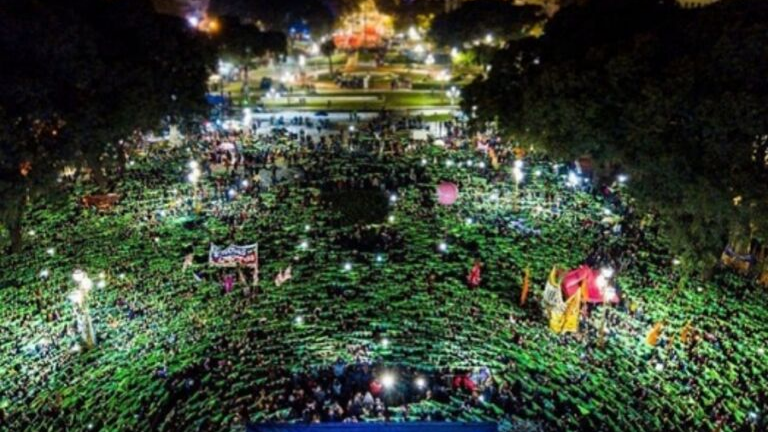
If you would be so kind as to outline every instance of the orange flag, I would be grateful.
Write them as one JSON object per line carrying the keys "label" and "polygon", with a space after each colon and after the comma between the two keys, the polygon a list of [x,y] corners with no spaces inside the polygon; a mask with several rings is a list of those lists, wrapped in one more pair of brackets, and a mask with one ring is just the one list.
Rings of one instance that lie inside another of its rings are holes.
{"label": "orange flag", "polygon": [[689,341],[690,335],[692,328],[691,324],[691,320],[688,320],[685,325],[682,329],[680,335],[680,341],[684,344],[685,344]]}
{"label": "orange flag", "polygon": [[524,272],[524,278],[521,295],[520,300],[520,306],[523,306],[526,302],[529,291],[530,279],[530,268],[526,268]]}
{"label": "orange flag", "polygon": [[646,343],[651,346],[656,346],[657,343],[662,331],[664,324],[664,321],[657,322],[649,332],[646,339]]}

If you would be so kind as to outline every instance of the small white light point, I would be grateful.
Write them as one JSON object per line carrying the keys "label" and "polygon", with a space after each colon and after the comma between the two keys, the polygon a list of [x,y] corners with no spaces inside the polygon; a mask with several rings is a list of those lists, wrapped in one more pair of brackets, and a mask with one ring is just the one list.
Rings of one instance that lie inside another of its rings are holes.
{"label": "small white light point", "polygon": [[351,271],[352,269],[352,264],[348,262],[343,265],[344,272],[345,271]]}
{"label": "small white light point", "polygon": [[106,287],[106,281],[102,280],[100,280],[97,284],[97,288],[98,288],[102,289]]}
{"label": "small white light point", "polygon": [[448,167],[452,167],[454,165],[454,161],[450,159],[448,159],[447,161],[446,159],[445,165]]}
{"label": "small white light point", "polygon": [[382,255],[380,254],[379,253],[376,257],[376,262],[380,263],[384,261],[384,259]]}
{"label": "small white light point", "polygon": [[45,269],[40,272],[39,276],[44,279],[48,277],[49,275],[49,270],[47,269]]}
{"label": "small white light point", "polygon": [[468,225],[472,225],[474,222],[473,218],[469,217],[468,216],[465,220],[465,223]]}
{"label": "small white light point", "polygon": [[54,256],[55,254],[55,249],[53,248],[48,248],[47,250],[46,248],[46,253],[50,256]]}
{"label": "small white light point", "polygon": [[249,184],[248,180],[244,180],[241,182],[241,186],[244,188],[246,188],[250,185]]}
{"label": "small white light point", "polygon": [[305,232],[309,232],[311,230],[311,226],[309,224],[305,224],[307,225],[304,225],[304,228]]}
{"label": "small white light point", "polygon": [[478,165],[479,168],[484,169],[486,168],[486,163],[481,161]]}
{"label": "small white light point", "polygon": [[426,386],[426,380],[422,377],[418,377],[415,381],[416,386],[420,389],[424,389]]}
{"label": "small white light point", "polygon": [[762,355],[764,355],[765,351],[764,348],[758,348],[757,350],[757,354]]}
{"label": "small white light point", "polygon": [[302,241],[299,246],[300,248],[300,249],[304,250],[308,249],[309,246],[308,241]]}
{"label": "small white light point", "polygon": [[381,343],[382,347],[387,348],[389,345],[389,340],[387,338],[383,338],[381,341]]}
{"label": "small white light point", "polygon": [[299,316],[295,317],[294,321],[296,325],[302,325],[304,322],[304,318],[302,316]]}
{"label": "small white light point", "polygon": [[628,179],[628,176],[624,174],[621,174],[617,176],[617,179],[619,183],[626,183]]}
{"label": "small white light point", "polygon": [[28,233],[30,236],[34,236],[36,235],[36,231],[34,230],[29,230]]}
{"label": "small white light point", "polygon": [[395,217],[391,215],[388,218],[388,222],[390,223],[394,223],[395,221]]}
{"label": "small white light point", "polygon": [[388,389],[393,387],[395,383],[395,376],[390,373],[386,373],[382,376],[381,381],[383,387]]}
{"label": "small white light point", "polygon": [[438,246],[438,250],[441,252],[447,252],[448,248],[448,247],[447,243],[443,242],[441,242]]}
{"label": "small white light point", "polygon": [[391,194],[389,198],[390,203],[396,203],[398,198],[396,194]]}
{"label": "small white light point", "polygon": [[655,366],[655,370],[659,372],[660,372],[664,370],[664,364],[660,363],[657,363]]}
{"label": "small white light point", "polygon": [[534,172],[534,174],[536,177],[540,177],[542,175],[542,171],[540,169],[536,169]]}
{"label": "small white light point", "polygon": [[121,279],[125,279],[126,277],[125,273],[121,273],[117,276]]}
{"label": "small white light point", "polygon": [[237,194],[237,191],[233,189],[230,189],[228,192],[228,194],[230,198],[234,198]]}
{"label": "small white light point", "polygon": [[427,161],[425,158],[422,158],[421,161],[421,165],[423,166],[427,165],[428,162]]}

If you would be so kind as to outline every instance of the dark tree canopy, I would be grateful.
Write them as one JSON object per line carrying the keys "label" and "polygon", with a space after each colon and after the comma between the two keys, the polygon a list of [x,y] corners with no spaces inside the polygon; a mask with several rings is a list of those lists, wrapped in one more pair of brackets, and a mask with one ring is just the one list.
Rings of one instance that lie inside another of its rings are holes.
{"label": "dark tree canopy", "polygon": [[463,3],[457,10],[437,15],[433,21],[430,31],[430,36],[441,46],[459,46],[483,38],[489,34],[504,40],[513,39],[521,37],[525,28],[540,20],[541,9],[536,6],[517,6],[510,2],[502,0],[474,0]]}
{"label": "dark tree canopy", "polygon": [[727,242],[736,235],[764,241],[768,238],[768,224],[764,215],[768,209],[768,89],[768,3],[758,0],[733,0],[694,10],[680,10],[672,4],[646,0],[594,0],[584,5],[565,8],[548,23],[544,37],[517,41],[495,57],[491,77],[466,89],[466,106],[477,105],[481,119],[498,118],[500,126],[512,137],[536,143],[557,157],[570,158],[585,155],[593,157],[605,178],[621,170],[631,175],[629,186],[641,210],[657,215],[660,227],[672,240],[672,248],[692,265],[711,266]]}
{"label": "dark tree canopy", "polygon": [[48,197],[60,195],[57,177],[64,166],[87,168],[102,190],[109,187],[108,170],[121,167],[125,155],[121,141],[137,130],[147,130],[157,127],[161,121],[182,114],[187,116],[205,112],[206,81],[213,58],[182,20],[155,14],[148,0],[75,0],[64,2],[49,0],[14,0],[6,2],[0,10],[0,84],[0,117],[0,162],[3,224],[14,231],[12,236],[17,247],[22,212],[27,199],[42,195]]}
{"label": "dark tree canopy", "polygon": [[283,0],[279,1],[267,0],[212,0],[209,8],[211,13],[220,16],[230,16],[249,21],[257,21],[269,30],[280,31],[288,33],[292,27],[300,23],[306,24],[314,35],[320,35],[330,31],[334,21],[334,16],[331,5],[321,0]]}

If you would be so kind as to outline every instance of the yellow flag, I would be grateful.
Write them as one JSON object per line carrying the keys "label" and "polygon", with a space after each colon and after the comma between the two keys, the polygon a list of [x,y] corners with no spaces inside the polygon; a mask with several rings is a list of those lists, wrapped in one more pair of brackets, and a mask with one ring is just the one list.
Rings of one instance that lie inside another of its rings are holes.
{"label": "yellow flag", "polygon": [[524,278],[521,295],[520,300],[520,306],[523,306],[526,302],[529,290],[530,278],[530,268],[526,268],[524,272]]}
{"label": "yellow flag", "polygon": [[646,343],[651,346],[656,346],[657,343],[663,329],[664,324],[662,320],[661,322],[656,323],[653,327],[649,332],[646,338]]}
{"label": "yellow flag", "polygon": [[564,312],[553,311],[550,318],[550,328],[554,333],[573,332],[578,332],[581,304],[581,290],[579,290],[566,301],[566,306]]}

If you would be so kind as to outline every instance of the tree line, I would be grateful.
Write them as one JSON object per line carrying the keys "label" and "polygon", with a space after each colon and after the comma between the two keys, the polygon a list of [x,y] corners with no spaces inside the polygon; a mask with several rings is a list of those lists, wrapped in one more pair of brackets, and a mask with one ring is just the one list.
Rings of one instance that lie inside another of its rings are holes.
{"label": "tree line", "polygon": [[477,80],[465,92],[465,109],[476,107],[477,122],[495,121],[511,142],[529,142],[558,158],[572,160],[586,155],[596,163],[598,180],[608,184],[619,172],[629,175],[628,188],[638,210],[654,216],[662,233],[670,239],[670,246],[690,267],[711,270],[726,245],[738,239],[764,245],[768,235],[768,86],[768,3],[760,0],[725,0],[708,7],[690,10],[679,8],[673,1],[639,0],[590,0],[566,6],[547,22],[542,37],[512,40],[495,55],[489,76]]}

